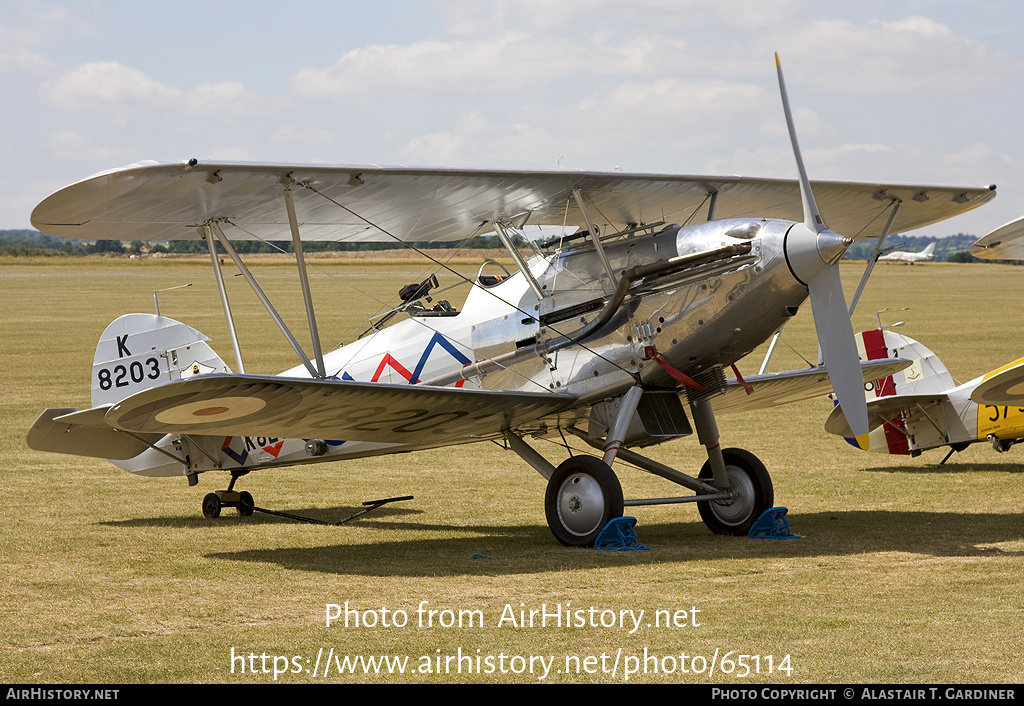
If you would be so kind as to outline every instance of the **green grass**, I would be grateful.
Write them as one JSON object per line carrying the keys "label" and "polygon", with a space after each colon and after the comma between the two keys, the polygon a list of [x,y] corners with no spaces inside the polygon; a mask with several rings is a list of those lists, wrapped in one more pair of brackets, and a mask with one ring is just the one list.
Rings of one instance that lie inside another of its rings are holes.
{"label": "green grass", "polygon": [[[316,658],[318,653],[408,656],[411,667],[450,653],[555,657],[550,682],[623,682],[623,673],[558,674],[567,656],[608,655],[671,657],[720,654],[790,656],[792,671],[758,675],[636,674],[629,682],[707,683],[802,682],[1021,682],[1018,647],[1024,626],[1022,497],[1024,489],[1020,450],[1000,455],[978,444],[936,470],[940,450],[915,458],[863,454],[821,430],[831,404],[824,399],[719,419],[724,445],[746,447],[764,460],[799,539],[782,542],[712,536],[691,505],[636,508],[639,535],[649,551],[616,553],[566,549],[552,539],[543,516],[544,481],[514,454],[490,444],[253,473],[240,481],[261,506],[336,520],[355,511],[363,500],[413,493],[416,500],[383,508],[342,527],[313,526],[264,515],[242,519],[229,510],[216,522],[201,518],[200,498],[226,480],[208,473],[194,489],[183,480],[134,478],[104,462],[29,451],[23,436],[45,406],[88,406],[91,358],[99,334],[118,314],[153,310],[152,290],[191,282],[193,287],[160,294],[161,312],[202,330],[230,364],[231,348],[207,261],[90,260],[0,262],[2,421],[0,496],[6,519],[0,565],[4,599],[0,612],[2,675],[7,682],[270,682],[274,675],[232,672],[231,654]],[[1021,270],[1000,265],[878,267],[854,320],[856,330],[873,326],[876,308],[910,306],[883,322],[908,321],[900,331],[929,345],[961,382],[1021,356],[1023,283]],[[365,318],[427,269],[415,261],[358,262],[318,260],[313,290],[325,346],[365,329]],[[529,610],[569,603],[573,609],[668,611],[699,609],[700,627],[660,628],[498,626],[505,605]],[[249,372],[270,373],[294,365],[292,354],[240,278],[228,280]],[[534,682],[537,674],[312,675],[280,674],[278,682]],[[268,260],[255,266],[286,319],[302,332],[302,303],[292,267]],[[395,628],[325,626],[325,605],[346,602],[363,610],[405,610],[411,624]],[[418,628],[415,611],[424,600],[431,609],[479,610],[485,626]],[[679,470],[695,472],[705,458],[694,440],[680,440],[651,454]],[[618,471],[627,497],[666,495],[673,487],[629,468]],[[809,358],[817,353],[808,305],[785,330],[785,339]],[[773,370],[803,365],[788,349],[780,349]],[[846,291],[852,294],[860,269],[843,265]],[[740,369],[755,373],[762,357],[756,352]],[[479,263],[467,261],[456,266],[474,274]],[[552,459],[560,458],[557,446],[540,447]]]}

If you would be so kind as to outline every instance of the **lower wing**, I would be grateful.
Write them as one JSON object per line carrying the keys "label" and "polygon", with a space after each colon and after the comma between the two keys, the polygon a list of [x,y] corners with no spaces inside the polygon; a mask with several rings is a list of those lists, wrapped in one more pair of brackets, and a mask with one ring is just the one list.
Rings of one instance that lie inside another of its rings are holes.
{"label": "lower wing", "polygon": [[207,435],[337,439],[442,446],[495,437],[505,430],[563,410],[576,401],[575,396],[553,393],[530,393],[448,388],[419,385],[396,385],[337,380],[317,380],[246,375],[203,375],[139,392],[112,406],[104,415],[107,426],[139,433],[174,433]]}
{"label": "lower wing", "polygon": [[[727,380],[725,395],[711,399],[716,412],[734,412],[754,410],[798,401],[828,394],[833,391],[826,368],[819,366],[812,368],[757,375],[738,380],[734,379]],[[899,358],[890,358],[861,362],[864,383],[887,377],[912,365],[912,361]]]}

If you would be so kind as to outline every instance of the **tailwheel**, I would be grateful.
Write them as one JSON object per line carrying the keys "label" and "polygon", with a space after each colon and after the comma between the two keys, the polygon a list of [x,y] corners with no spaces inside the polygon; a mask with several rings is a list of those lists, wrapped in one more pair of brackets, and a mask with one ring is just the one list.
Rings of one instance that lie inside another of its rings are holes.
{"label": "tailwheel", "polygon": [[235,507],[240,515],[247,517],[253,515],[255,509],[253,496],[247,491],[235,492],[234,487],[236,480],[249,472],[245,470],[232,472],[231,480],[226,490],[218,490],[205,496],[202,503],[203,516],[211,520],[219,517],[222,509],[226,507]]}
{"label": "tailwheel", "polygon": [[[704,501],[697,503],[701,519],[711,531],[717,534],[744,535],[763,512],[774,505],[774,494],[772,482],[766,468],[757,457],[744,449],[723,449],[723,455],[733,496],[731,500]],[[705,462],[698,476],[700,480],[713,484],[713,473],[709,462]]]}
{"label": "tailwheel", "polygon": [[593,544],[600,532],[611,519],[622,516],[623,508],[623,497],[620,484],[613,471],[598,458],[581,455],[571,457],[558,466],[548,482],[545,500],[545,511],[549,527],[556,538],[563,544],[569,546],[589,546]]}

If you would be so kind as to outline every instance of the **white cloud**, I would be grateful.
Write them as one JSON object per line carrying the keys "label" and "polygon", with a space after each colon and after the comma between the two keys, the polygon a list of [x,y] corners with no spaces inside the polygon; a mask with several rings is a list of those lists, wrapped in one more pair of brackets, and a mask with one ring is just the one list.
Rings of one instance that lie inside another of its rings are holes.
{"label": "white cloud", "polygon": [[351,103],[363,103],[381,94],[423,95],[435,92],[464,93],[515,89],[523,84],[520,78],[512,87],[505,82],[505,72],[497,68],[516,60],[507,56],[519,54],[516,48],[526,37],[507,34],[489,41],[470,41],[450,42],[431,40],[405,45],[373,45],[347,52],[338,62],[323,70],[309,68],[299,71],[294,78],[295,92],[303,96],[332,96]]}
{"label": "white cloud", "polygon": [[335,135],[327,130],[305,126],[285,125],[277,129],[271,136],[270,141],[276,144],[297,144],[307,146],[325,146],[335,143]]}
{"label": "white cloud", "polygon": [[[494,123],[477,111],[472,111],[459,117],[450,131],[444,131],[416,137],[409,141],[399,153],[410,163],[419,164],[466,166],[502,165],[509,168],[529,166],[544,162],[544,156],[551,156],[557,149],[555,139],[543,128],[522,123],[500,122]],[[557,155],[546,164],[550,168],[554,168]]]}
{"label": "white cloud", "polygon": [[822,20],[765,38],[761,44],[786,47],[782,58],[788,74],[797,76],[808,85],[849,93],[896,93],[933,92],[937,89],[956,92],[980,90],[1002,85],[1011,72],[1020,70],[1021,66],[999,50],[959,36],[947,26],[922,16],[911,16],[896,21],[872,20],[860,24],[845,20]]}
{"label": "white cloud", "polygon": [[0,24],[0,74],[42,74],[51,69],[51,62],[43,56],[33,51],[31,47],[39,41],[36,33],[22,29],[12,30]]}
{"label": "white cloud", "polygon": [[243,146],[238,146],[223,145],[210,148],[203,157],[211,161],[252,161],[254,156],[250,148]]}
{"label": "white cloud", "polygon": [[652,76],[665,70],[665,56],[680,55],[686,45],[683,40],[651,35],[633,37],[627,41],[610,33],[584,41],[556,37],[540,38],[519,32],[505,32],[494,36],[451,41],[429,40],[406,45],[373,45],[347,52],[341,59],[326,69],[306,68],[296,73],[293,83],[295,94],[306,97],[332,97],[349,103],[362,104],[387,95],[413,96],[495,94],[511,94],[536,91],[539,87],[572,77],[585,81],[624,76]]}
{"label": "white cloud", "polygon": [[119,163],[125,161],[127,156],[122,151],[109,147],[98,145],[90,138],[77,132],[69,130],[63,130],[50,135],[44,143],[54,159],[103,163]]}
{"label": "white cloud", "polygon": [[41,91],[44,98],[57,107],[71,110],[92,109],[112,107],[120,108],[136,106],[167,106],[182,96],[182,90],[172,86],[167,86],[137,70],[116,62],[90,62],[79,66],[43,84]]}
{"label": "white cloud", "polygon": [[766,94],[757,86],[721,81],[688,81],[668,78],[650,81],[623,82],[604,89],[580,101],[559,106],[544,104],[527,105],[497,119],[475,110],[462,113],[451,129],[412,138],[401,151],[404,158],[413,163],[488,166],[556,168],[558,158],[564,156],[566,164],[587,169],[611,169],[616,163],[631,171],[642,161],[657,163],[661,171],[693,172],[697,166],[686,162],[690,153],[717,144],[730,148],[738,131],[750,132],[748,121],[760,115]]}
{"label": "white cloud", "polygon": [[613,27],[621,34],[633,29],[679,32],[697,26],[713,25],[729,28],[763,28],[793,21],[795,11],[808,5],[807,0],[718,0],[712,3],[705,0],[576,0],[572,2],[552,2],[548,0],[495,0],[485,3],[474,0],[449,0],[443,4],[448,21],[446,29],[453,34],[480,37],[514,28],[535,34],[567,36],[582,27],[597,24]]}
{"label": "white cloud", "polygon": [[93,110],[121,112],[137,108],[169,110],[191,115],[226,120],[275,110],[269,101],[244,87],[242,83],[231,81],[203,83],[189,90],[165,84],[140,71],[116,62],[90,62],[76,67],[44,83],[40,89],[41,96],[54,106],[67,110]]}
{"label": "white cloud", "polygon": [[182,95],[183,108],[188,114],[228,120],[232,120],[245,116],[275,112],[278,108],[265,98],[245,88],[241,82],[221,82],[200,84]]}

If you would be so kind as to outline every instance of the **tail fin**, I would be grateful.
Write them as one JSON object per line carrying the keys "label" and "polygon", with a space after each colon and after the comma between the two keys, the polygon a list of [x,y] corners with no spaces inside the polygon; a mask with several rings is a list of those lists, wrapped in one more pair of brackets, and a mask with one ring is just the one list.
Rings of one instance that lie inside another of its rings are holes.
{"label": "tail fin", "polygon": [[943,392],[956,386],[955,381],[941,361],[932,351],[917,341],[887,329],[863,331],[857,335],[858,351],[864,360],[871,360],[889,357],[899,357],[914,361],[911,366],[896,374],[875,382],[872,389],[866,389],[867,401],[885,396],[901,394],[929,394]]}
{"label": "tail fin", "polygon": [[160,384],[198,374],[230,372],[229,368],[207,344],[210,339],[188,325],[163,316],[136,313],[121,316],[110,324],[102,334],[94,356],[92,383],[92,407],[115,404],[130,395]]}
{"label": "tail fin", "polygon": [[935,247],[935,242],[932,242],[922,251],[921,255],[933,255]]}
{"label": "tail fin", "polygon": [[30,429],[27,438],[28,446],[36,450],[109,459],[120,468],[145,475],[181,475],[184,471],[184,465],[149,447],[162,441],[164,434],[126,434],[118,432],[105,421],[105,413],[110,406],[130,395],[166,382],[197,374],[230,371],[206,343],[209,339],[191,327],[169,318],[145,314],[128,314],[117,319],[109,325],[102,335],[94,356],[91,409],[79,411],[73,408],[52,408],[44,411]]}
{"label": "tail fin", "polygon": [[[886,329],[878,329],[863,332],[856,335],[859,354],[863,360],[896,357],[912,360],[912,365],[904,370],[867,385],[865,389],[866,400],[870,407],[873,400],[888,396],[939,394],[955,387],[956,383],[939,358],[929,349],[922,344],[910,338]],[[869,434],[869,450],[880,453],[899,454],[909,454],[907,437],[899,430],[903,425],[902,418],[897,416],[872,429]],[[855,439],[845,438],[852,445],[860,448]]]}

